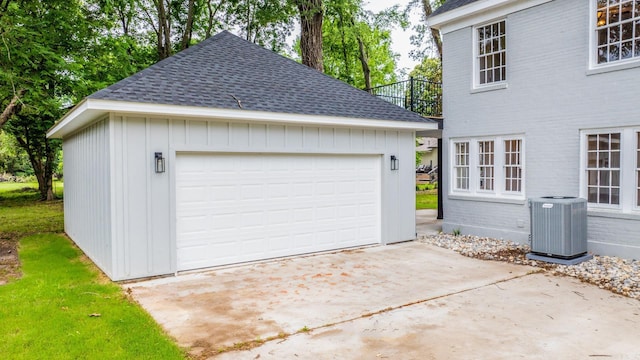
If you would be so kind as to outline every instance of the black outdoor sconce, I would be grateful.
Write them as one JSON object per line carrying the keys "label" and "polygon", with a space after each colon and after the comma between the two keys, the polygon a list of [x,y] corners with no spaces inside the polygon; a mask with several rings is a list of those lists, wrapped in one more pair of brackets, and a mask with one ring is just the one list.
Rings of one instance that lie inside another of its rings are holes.
{"label": "black outdoor sconce", "polygon": [[391,155],[390,160],[391,171],[392,170],[398,170],[399,166],[399,161],[395,155]]}
{"label": "black outdoor sconce", "polygon": [[158,173],[164,173],[165,171],[165,159],[162,155],[162,152],[155,152],[155,172]]}

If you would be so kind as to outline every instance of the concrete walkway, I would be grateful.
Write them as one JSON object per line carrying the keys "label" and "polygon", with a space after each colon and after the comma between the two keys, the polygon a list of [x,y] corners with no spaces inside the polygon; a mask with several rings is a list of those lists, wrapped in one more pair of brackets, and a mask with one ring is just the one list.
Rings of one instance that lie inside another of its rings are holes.
{"label": "concrete walkway", "polygon": [[[293,258],[165,278],[123,285],[132,289],[132,296],[184,347],[190,348],[193,355],[202,358],[229,359],[546,359],[590,359],[596,357],[640,360],[640,302],[619,296],[572,279],[548,276],[534,268],[467,258],[451,251],[416,242]],[[249,350],[232,350],[249,344],[261,345]]]}
{"label": "concrete walkway", "polygon": [[416,210],[416,231],[418,236],[423,235],[433,235],[437,234],[441,231],[442,227],[442,220],[437,220],[437,210],[427,209],[421,210]]}

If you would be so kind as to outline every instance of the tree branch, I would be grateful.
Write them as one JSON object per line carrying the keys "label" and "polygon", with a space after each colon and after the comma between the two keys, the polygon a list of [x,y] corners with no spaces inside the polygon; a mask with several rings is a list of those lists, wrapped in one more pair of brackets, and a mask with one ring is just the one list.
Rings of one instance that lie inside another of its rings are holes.
{"label": "tree branch", "polygon": [[186,24],[181,43],[180,49],[183,50],[189,47],[192,36],[193,25],[194,21],[195,13],[195,0],[189,0],[188,7],[188,12]]}
{"label": "tree branch", "polygon": [[[442,60],[442,42],[439,30],[430,28],[431,32],[431,36],[436,47],[438,53],[438,57]],[[425,21],[432,14],[433,10],[430,0],[422,0],[423,9],[425,14]]]}
{"label": "tree branch", "polygon": [[24,94],[27,90],[22,89],[15,93],[13,97],[0,116],[0,128],[9,120],[11,116],[15,114],[21,109],[22,103],[20,99]]}
{"label": "tree branch", "polygon": [[371,75],[368,56],[366,48],[362,39],[359,35],[357,38],[359,49],[359,58],[361,63],[365,85],[365,89],[371,89],[372,86],[371,81]]}

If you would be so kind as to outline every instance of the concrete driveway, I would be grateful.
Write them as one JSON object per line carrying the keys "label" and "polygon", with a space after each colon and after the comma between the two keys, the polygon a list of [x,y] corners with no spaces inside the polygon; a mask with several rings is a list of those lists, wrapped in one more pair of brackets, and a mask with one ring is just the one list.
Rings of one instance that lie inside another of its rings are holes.
{"label": "concrete driveway", "polygon": [[[135,299],[184,347],[190,348],[191,354],[198,358],[233,359],[539,359],[590,359],[597,358],[640,359],[640,301],[622,297],[569,278],[549,276],[534,268],[467,258],[450,251],[417,241],[266,262],[126,284]],[[233,350],[253,346],[250,350]]]}

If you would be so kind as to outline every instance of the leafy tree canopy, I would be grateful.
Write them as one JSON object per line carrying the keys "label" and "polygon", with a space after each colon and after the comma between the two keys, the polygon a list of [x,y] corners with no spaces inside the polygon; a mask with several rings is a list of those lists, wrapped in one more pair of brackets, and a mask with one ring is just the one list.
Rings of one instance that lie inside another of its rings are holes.
{"label": "leafy tree canopy", "polygon": [[425,57],[420,64],[416,65],[409,75],[415,78],[421,78],[426,79],[432,82],[441,83],[442,81],[442,67],[440,59]]}
{"label": "leafy tree canopy", "polygon": [[[395,7],[378,14],[364,12],[360,0],[0,0],[0,127],[5,133],[2,144],[18,145],[26,154],[39,182],[42,199],[52,199],[51,178],[58,161],[60,141],[46,139],[46,131],[70,108],[86,96],[139,71],[224,29],[230,30],[253,42],[281,53],[288,50],[286,42],[294,28],[296,20],[306,19],[321,31],[319,42],[316,34],[308,38],[320,60],[325,59],[323,68],[328,74],[360,88],[372,87],[395,81],[395,64],[397,56],[391,50],[391,28],[398,25],[407,27],[406,16]],[[8,133],[15,141],[5,141]]]}

